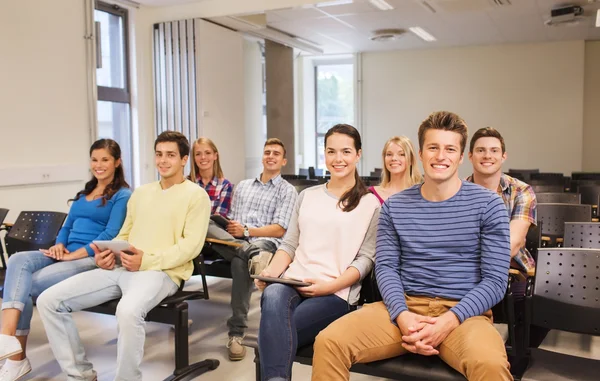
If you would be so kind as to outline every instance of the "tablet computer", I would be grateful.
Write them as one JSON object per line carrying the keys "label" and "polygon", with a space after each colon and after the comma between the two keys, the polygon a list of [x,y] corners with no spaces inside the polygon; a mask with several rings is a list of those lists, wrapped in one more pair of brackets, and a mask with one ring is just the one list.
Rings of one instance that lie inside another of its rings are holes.
{"label": "tablet computer", "polygon": [[119,240],[97,240],[92,242],[97,246],[99,250],[104,251],[109,249],[118,256],[121,252],[125,252],[127,254],[131,254],[128,249],[129,249],[130,245],[127,241]]}
{"label": "tablet computer", "polygon": [[220,215],[218,215],[214,214],[216,215],[211,215],[210,218],[213,221],[222,228],[225,229],[226,229],[230,221],[226,218]]}
{"label": "tablet computer", "polygon": [[263,281],[267,283],[280,283],[295,286],[305,287],[311,285],[311,283],[307,283],[299,280],[287,278],[280,278],[268,277],[257,275],[251,275],[251,278],[256,279]]}

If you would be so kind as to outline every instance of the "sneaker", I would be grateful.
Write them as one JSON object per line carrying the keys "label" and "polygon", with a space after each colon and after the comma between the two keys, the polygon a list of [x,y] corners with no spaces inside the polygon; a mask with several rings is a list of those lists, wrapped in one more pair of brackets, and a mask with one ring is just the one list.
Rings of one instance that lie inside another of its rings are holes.
{"label": "sneaker", "polygon": [[0,381],[15,381],[19,380],[24,376],[29,373],[32,369],[29,361],[26,357],[25,359],[20,361],[6,360],[5,364],[0,370]]}
{"label": "sneaker", "polygon": [[229,358],[232,361],[239,361],[245,358],[246,352],[246,348],[242,345],[243,337],[231,336],[229,339],[227,346],[228,350]]}
{"label": "sneaker", "polygon": [[0,360],[2,360],[20,353],[22,352],[22,348],[20,343],[16,337],[8,335],[0,334]]}

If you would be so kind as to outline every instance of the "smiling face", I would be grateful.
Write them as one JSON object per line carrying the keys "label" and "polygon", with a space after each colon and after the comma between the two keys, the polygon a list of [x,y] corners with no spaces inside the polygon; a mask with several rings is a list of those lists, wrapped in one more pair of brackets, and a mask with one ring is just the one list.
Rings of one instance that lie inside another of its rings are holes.
{"label": "smiling face", "polygon": [[407,160],[406,154],[403,148],[399,145],[391,141],[385,152],[384,159],[384,163],[386,168],[390,173],[390,175],[401,175],[405,173],[408,165]]}
{"label": "smiling face", "polygon": [[503,153],[501,143],[499,139],[494,137],[481,137],[475,141],[472,152],[469,153],[469,159],[473,166],[473,172],[484,175],[492,175],[500,171],[503,163],[506,159],[506,152]]}
{"label": "smiling face", "polygon": [[218,157],[218,153],[217,153],[207,144],[202,143],[200,144],[194,144],[194,159],[195,163],[200,171],[206,171],[213,170],[214,164]]}
{"label": "smiling face", "polygon": [[423,166],[426,179],[440,184],[449,181],[457,177],[458,166],[462,163],[463,155],[461,149],[461,134],[456,132],[436,129],[428,129],[424,134],[423,149],[419,153]]}
{"label": "smiling face", "polygon": [[361,156],[361,150],[357,152],[353,138],[345,134],[338,133],[334,133],[328,137],[325,143],[325,161],[332,178],[336,178],[340,179],[349,176],[354,176],[356,166]]}
{"label": "smiling face", "polygon": [[284,148],[277,144],[270,144],[264,146],[262,162],[265,172],[274,173],[280,172],[282,167],[286,165],[287,161],[284,156]]}
{"label": "smiling face", "polygon": [[93,176],[99,181],[106,181],[109,183],[113,180],[116,169],[121,163],[120,159],[117,160],[111,155],[107,149],[103,148],[99,148],[92,151],[90,158],[90,168]]}
{"label": "smiling face", "polygon": [[160,174],[162,179],[168,179],[183,174],[183,170],[189,157],[186,155],[182,158],[180,155],[177,142],[160,142],[156,144],[155,153],[155,165]]}

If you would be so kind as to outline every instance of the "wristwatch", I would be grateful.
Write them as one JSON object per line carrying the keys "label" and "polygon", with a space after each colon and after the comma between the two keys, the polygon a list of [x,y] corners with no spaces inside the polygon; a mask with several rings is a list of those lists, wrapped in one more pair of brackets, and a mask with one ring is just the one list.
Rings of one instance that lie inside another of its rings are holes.
{"label": "wristwatch", "polygon": [[244,225],[244,231],[243,233],[245,238],[246,238],[250,237],[249,229],[247,225]]}

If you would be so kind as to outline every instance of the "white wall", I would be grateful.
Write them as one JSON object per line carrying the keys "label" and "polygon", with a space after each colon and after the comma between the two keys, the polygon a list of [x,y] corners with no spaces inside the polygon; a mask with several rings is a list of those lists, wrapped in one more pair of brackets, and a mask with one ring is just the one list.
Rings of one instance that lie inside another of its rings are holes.
{"label": "white wall", "polygon": [[240,34],[200,19],[196,31],[197,77],[199,126],[199,136],[205,136],[211,138],[219,148],[221,165],[227,178],[235,184],[246,178],[244,161],[246,157],[245,152],[245,96],[243,38]]}
{"label": "white wall", "polygon": [[[584,90],[584,41],[537,44],[503,45],[420,51],[402,51],[363,54],[363,130],[365,143],[364,168],[367,172],[376,167],[381,167],[380,151],[385,141],[393,135],[408,135],[418,149],[417,130],[419,125],[432,111],[445,110],[456,112],[466,120],[471,134],[480,127],[491,126],[497,128],[506,139],[508,157],[505,168],[538,168],[542,171],[569,172],[582,169],[582,151]],[[464,176],[470,173],[471,167],[465,154],[465,162],[459,172]]]}
{"label": "white wall", "polygon": [[67,199],[72,198],[81,187],[87,175],[86,171],[90,141],[90,129],[88,117],[88,89],[86,75],[86,57],[84,15],[84,1],[55,0],[51,2],[30,0],[0,2],[0,142],[0,173],[9,172],[9,168],[47,166],[82,166],[81,179],[75,182],[54,184],[0,187],[0,207],[11,208],[7,221],[13,221],[21,210],[45,210],[68,211]]}
{"label": "white wall", "polygon": [[585,73],[584,96],[584,118],[583,141],[583,171],[591,171],[600,172],[600,41],[591,41],[585,43]]}

